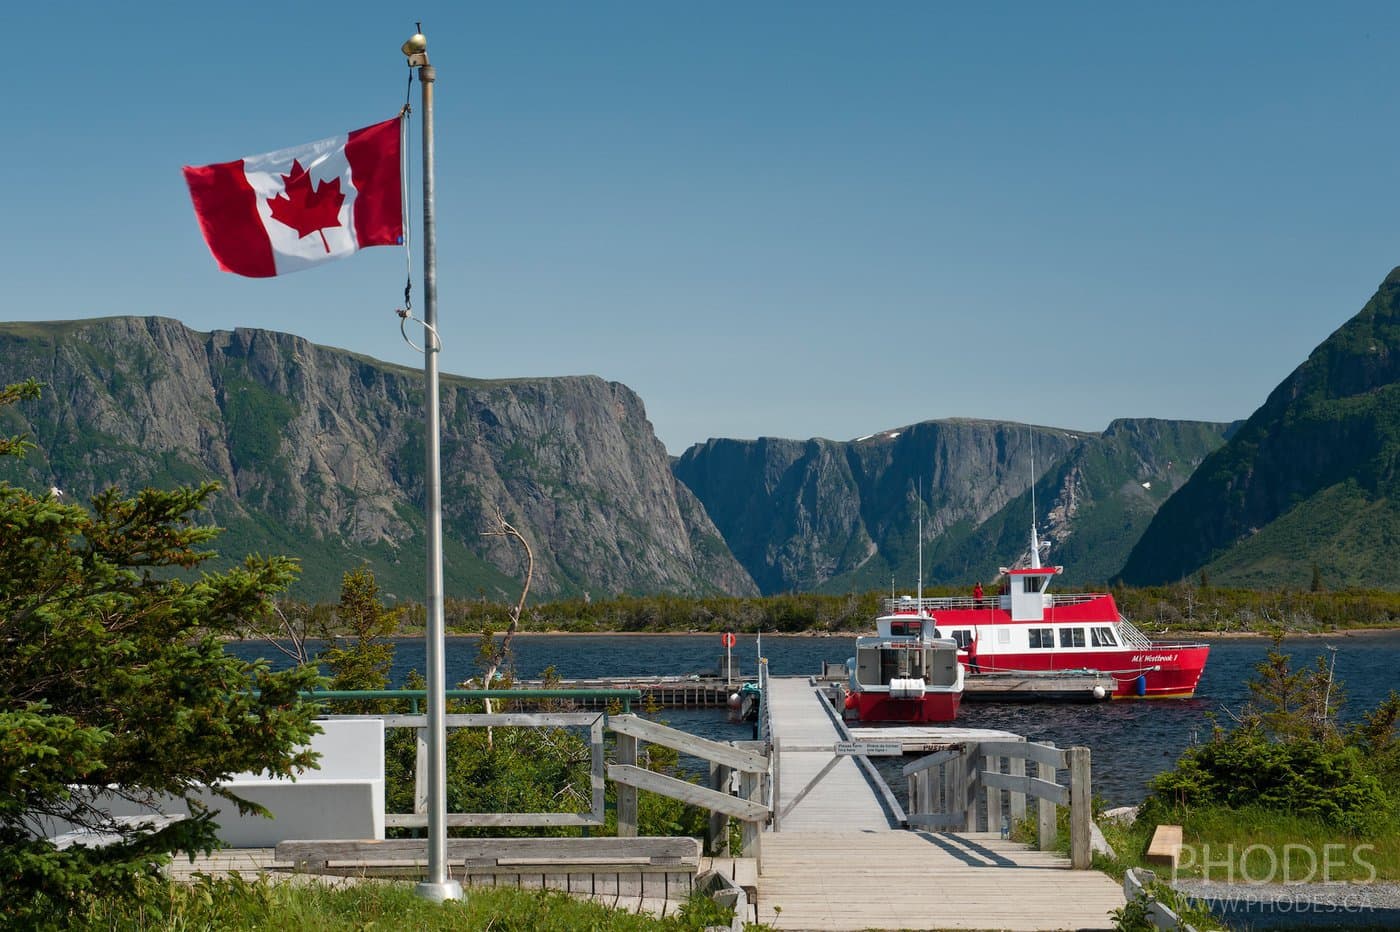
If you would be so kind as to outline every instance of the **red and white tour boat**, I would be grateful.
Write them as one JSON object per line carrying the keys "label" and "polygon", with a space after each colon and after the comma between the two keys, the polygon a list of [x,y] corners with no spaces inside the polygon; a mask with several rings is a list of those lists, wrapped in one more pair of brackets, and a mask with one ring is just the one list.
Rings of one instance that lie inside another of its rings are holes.
{"label": "red and white tour boat", "polygon": [[876,620],[876,635],[857,637],[855,657],[848,660],[849,688],[844,704],[863,722],[947,723],[955,719],[963,692],[964,671],[958,660],[959,645],[954,639],[941,637],[930,614],[917,608],[918,599],[905,597]]}
{"label": "red and white tour boat", "polygon": [[972,597],[901,599],[887,601],[887,607],[931,616],[939,633],[955,640],[973,682],[978,675],[1050,672],[1093,671],[1113,676],[1113,698],[1190,698],[1195,692],[1209,654],[1209,644],[1152,640],[1121,615],[1110,593],[1050,594],[1050,582],[1064,567],[1040,565],[1040,545],[1033,527],[1026,567],[1000,568],[1003,581],[1001,593],[983,598],[979,591]]}

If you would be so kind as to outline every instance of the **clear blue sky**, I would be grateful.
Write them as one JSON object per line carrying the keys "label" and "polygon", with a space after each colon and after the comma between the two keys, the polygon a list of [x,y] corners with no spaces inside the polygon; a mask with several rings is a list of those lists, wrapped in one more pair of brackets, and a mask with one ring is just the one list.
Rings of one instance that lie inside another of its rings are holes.
{"label": "clear blue sky", "polygon": [[926,419],[963,415],[1101,431],[1114,416],[1240,419],[1362,303],[1400,258],[1400,55],[1400,4],[636,3],[43,4],[6,4],[1,14],[5,192],[0,237],[0,319],[59,319],[127,314],[172,316],[197,329],[274,328],[411,366],[421,362],[396,333],[404,267],[401,251],[381,248],[283,279],[248,280],[218,272],[198,233],[179,169],[305,142],[392,116],[404,99],[406,69],[397,47],[421,17],[437,72],[440,295],[445,371],[486,378],[593,373],[635,388],[672,453],[709,437],[851,437]]}

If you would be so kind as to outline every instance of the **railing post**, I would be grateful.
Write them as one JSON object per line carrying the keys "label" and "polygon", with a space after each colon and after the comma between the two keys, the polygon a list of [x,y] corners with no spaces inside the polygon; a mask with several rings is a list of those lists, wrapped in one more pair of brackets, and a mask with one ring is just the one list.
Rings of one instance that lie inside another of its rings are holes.
{"label": "railing post", "polygon": [[781,812],[782,808],[781,791],[781,736],[772,738],[772,800],[771,809],[773,832],[781,832]]}
{"label": "railing post", "polygon": [[[1010,821],[1013,829],[1026,818],[1026,794],[1014,790],[1009,793]],[[1008,773],[1013,776],[1024,776],[1026,772],[1026,762],[1024,757],[1011,756],[1008,761]]]}
{"label": "railing post", "polygon": [[1071,747],[1067,752],[1070,777],[1070,850],[1072,869],[1089,869],[1092,860],[1090,840],[1092,817],[1092,804],[1090,774],[1090,749],[1086,747]]}
{"label": "railing post", "polygon": [[[729,856],[729,834],[730,820],[726,814],[711,810],[708,826],[710,852],[713,856],[722,857]],[[728,794],[731,780],[731,769],[727,766],[711,761],[709,765],[709,775],[710,789]]]}
{"label": "railing post", "polygon": [[[618,783],[616,788],[617,804],[617,823],[618,837],[637,837],[638,831],[637,788]],[[618,733],[616,751],[618,764],[636,766],[638,757],[638,739],[632,736]]]}
{"label": "railing post", "polygon": [[[1056,845],[1057,836],[1056,813],[1056,805],[1052,800],[1042,798],[1038,800],[1038,821],[1039,849],[1043,851],[1053,850]],[[1043,762],[1036,762],[1037,776],[1041,779],[1052,783],[1056,782],[1056,768]],[[1046,746],[1053,748],[1053,744],[1046,742]]]}
{"label": "railing post", "polygon": [[963,812],[964,832],[977,832],[977,794],[981,783],[978,765],[978,745],[973,741],[964,746],[963,763],[963,783],[958,801],[958,811]]}
{"label": "railing post", "polygon": [[[1002,789],[988,785],[986,789],[986,805],[987,832],[1000,832],[1002,820]],[[986,755],[984,759],[985,763],[985,770],[996,773],[1001,773],[1001,758],[993,755]]]}
{"label": "railing post", "polygon": [[427,758],[427,728],[417,728],[416,734],[415,775],[414,805],[413,812],[420,815],[427,813],[428,799],[427,775],[428,771]]}
{"label": "railing post", "polygon": [[[745,820],[742,824],[741,845],[741,857],[759,859],[761,867],[761,853],[760,849],[762,828],[762,822]],[[740,797],[752,802],[761,803],[762,791],[761,773],[742,772],[740,779]]]}

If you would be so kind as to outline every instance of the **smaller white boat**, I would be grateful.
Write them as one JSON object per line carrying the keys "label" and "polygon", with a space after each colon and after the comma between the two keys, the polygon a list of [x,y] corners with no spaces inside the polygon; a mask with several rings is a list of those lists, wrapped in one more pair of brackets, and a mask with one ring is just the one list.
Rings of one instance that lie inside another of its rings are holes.
{"label": "smaller white boat", "polygon": [[855,712],[861,722],[944,723],[955,720],[963,693],[964,677],[957,640],[940,637],[933,618],[918,606],[918,600],[906,597],[895,601],[890,612],[877,618],[875,635],[857,637],[856,656],[848,660],[849,690],[845,702],[846,708]]}

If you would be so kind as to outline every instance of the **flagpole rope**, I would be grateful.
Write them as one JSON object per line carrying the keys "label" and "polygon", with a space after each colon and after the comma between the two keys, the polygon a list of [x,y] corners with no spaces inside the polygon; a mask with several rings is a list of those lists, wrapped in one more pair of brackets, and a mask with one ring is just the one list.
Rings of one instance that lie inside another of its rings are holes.
{"label": "flagpole rope", "polygon": [[[400,115],[401,204],[402,208],[406,271],[406,282],[404,296],[404,310],[411,313],[412,272],[411,235],[412,226],[411,171],[412,160],[408,157],[410,136],[408,131],[412,110],[407,98]],[[411,93],[412,73],[410,69],[409,80],[409,91],[405,93]]]}
{"label": "flagpole rope", "polygon": [[410,140],[409,126],[412,110],[409,100],[413,76],[410,68],[406,101],[400,113],[401,200],[403,220],[403,237],[406,267],[406,283],[404,293],[404,305],[395,311],[400,319],[400,334],[410,347],[419,352],[425,351],[407,334],[406,325],[411,320],[417,320],[431,334],[433,343],[432,352],[441,352],[441,341],[436,329],[413,316],[411,299],[412,285],[411,231],[412,227],[411,172],[412,160],[408,157]]}

